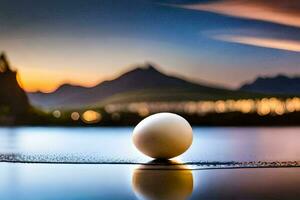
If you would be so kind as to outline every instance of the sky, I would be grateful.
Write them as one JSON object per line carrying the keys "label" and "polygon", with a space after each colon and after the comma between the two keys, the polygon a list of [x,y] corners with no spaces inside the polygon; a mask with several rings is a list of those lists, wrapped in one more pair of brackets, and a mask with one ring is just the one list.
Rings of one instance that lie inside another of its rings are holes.
{"label": "sky", "polygon": [[27,0],[0,0],[0,51],[5,51],[14,69],[18,71],[23,88],[29,91],[38,91],[51,92],[64,83],[88,86],[92,86],[102,81],[116,77],[131,68],[142,65],[147,62],[155,63],[162,71],[171,74],[177,74],[195,81],[219,85],[223,87],[237,88],[242,84],[253,80],[258,76],[274,76],[278,74],[285,74],[291,76],[300,75],[300,2],[296,0],[283,1],[279,0],[180,0],[57,0],[48,1]]}

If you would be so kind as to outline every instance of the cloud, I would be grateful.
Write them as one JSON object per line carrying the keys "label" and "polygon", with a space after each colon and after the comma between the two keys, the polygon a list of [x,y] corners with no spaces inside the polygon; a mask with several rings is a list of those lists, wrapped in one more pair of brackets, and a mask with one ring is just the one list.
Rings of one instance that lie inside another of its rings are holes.
{"label": "cloud", "polygon": [[295,40],[279,39],[263,37],[244,36],[238,35],[220,35],[216,36],[213,36],[213,38],[218,40],[235,43],[248,45],[253,46],[268,48],[275,49],[290,51],[295,52],[300,52],[300,41]]}
{"label": "cloud", "polygon": [[250,19],[268,22],[289,26],[300,27],[300,0],[291,0],[287,1],[283,0],[230,0],[221,0],[219,1],[215,1],[208,3],[203,3],[182,5],[178,6],[182,8],[195,10],[206,11],[220,14],[239,18]]}

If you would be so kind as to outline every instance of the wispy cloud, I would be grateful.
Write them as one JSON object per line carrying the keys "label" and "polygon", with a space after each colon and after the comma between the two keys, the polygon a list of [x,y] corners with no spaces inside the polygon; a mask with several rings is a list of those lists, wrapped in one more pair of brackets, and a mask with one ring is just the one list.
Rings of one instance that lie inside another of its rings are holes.
{"label": "wispy cloud", "polygon": [[248,45],[260,47],[275,49],[290,51],[295,52],[300,52],[300,41],[295,40],[277,39],[273,38],[257,37],[250,36],[232,35],[221,35],[217,36],[212,37],[218,40],[235,43]]}
{"label": "wispy cloud", "polygon": [[195,10],[206,11],[225,15],[235,17],[249,19],[264,21],[284,25],[296,27],[300,27],[300,0],[291,0],[287,1],[283,0],[230,0],[222,0],[208,3],[202,3],[185,5],[181,5],[178,7]]}

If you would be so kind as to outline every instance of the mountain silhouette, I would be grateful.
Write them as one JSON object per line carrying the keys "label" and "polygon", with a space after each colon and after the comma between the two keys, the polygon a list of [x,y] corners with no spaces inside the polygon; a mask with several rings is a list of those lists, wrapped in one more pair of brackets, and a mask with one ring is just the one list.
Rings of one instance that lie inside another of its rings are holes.
{"label": "mountain silhouette", "polygon": [[[221,88],[217,88],[203,85],[174,76],[168,75],[159,70],[152,64],[147,64],[144,66],[140,66],[133,69],[112,80],[102,82],[95,86],[89,88],[67,84],[60,86],[57,90],[52,93],[30,93],[29,96],[32,104],[43,107],[68,107],[92,105],[104,100],[117,94],[122,94],[130,92],[145,91],[144,93],[142,92],[134,94],[134,99],[140,99],[137,97],[144,95],[150,90],[154,90],[157,91],[153,95],[158,98],[167,95],[172,95],[177,98],[182,95],[182,91],[193,91],[193,94],[197,93],[203,95],[207,98],[217,95],[222,98],[225,94],[233,96],[238,93],[236,91],[232,91]],[[189,99],[189,97],[184,96],[183,98]],[[177,93],[181,90],[181,94]],[[148,98],[143,100],[149,100]]]}
{"label": "mountain silhouette", "polygon": [[240,90],[244,91],[261,93],[268,94],[272,94],[293,95],[300,95],[300,77],[290,77],[283,75],[278,75],[274,77],[258,77],[254,82],[243,85],[240,89]]}
{"label": "mountain silhouette", "polygon": [[23,118],[28,112],[30,105],[26,94],[23,90],[19,85],[17,81],[17,73],[14,71],[12,71],[10,65],[6,56],[4,53],[1,53],[0,58],[0,123],[6,122],[6,124],[15,123],[19,119]]}

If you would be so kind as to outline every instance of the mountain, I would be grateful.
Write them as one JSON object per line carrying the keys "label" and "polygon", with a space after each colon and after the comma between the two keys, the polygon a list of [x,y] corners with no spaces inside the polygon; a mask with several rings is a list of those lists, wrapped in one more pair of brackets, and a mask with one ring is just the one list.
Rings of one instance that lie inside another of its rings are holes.
{"label": "mountain", "polygon": [[267,94],[273,94],[294,95],[300,95],[300,77],[290,77],[283,75],[278,75],[274,77],[258,77],[254,82],[243,85],[240,89],[241,91],[255,92]]}
{"label": "mountain", "polygon": [[17,81],[17,73],[14,71],[12,71],[10,65],[6,56],[4,53],[1,53],[0,58],[0,124],[11,124],[28,114],[28,111],[30,107],[28,99],[26,94],[22,88],[19,85]]}
{"label": "mountain", "polygon": [[165,100],[169,101],[173,99],[176,100],[200,99],[221,98],[225,96],[230,97],[235,97],[238,93],[240,96],[240,92],[228,90],[225,89],[202,85],[174,76],[165,74],[156,68],[150,63],[145,66],[138,67],[123,74],[115,79],[102,82],[95,86],[89,88],[65,84],[52,93],[29,93],[29,98],[33,105],[49,108],[50,107],[83,107],[89,105],[94,105],[106,100],[117,96],[118,99],[126,98],[126,101],[155,100]]}

